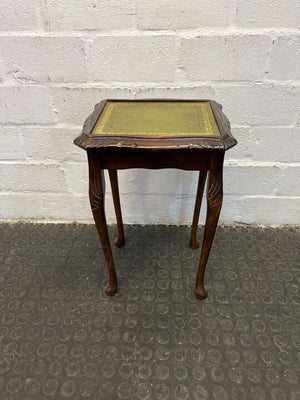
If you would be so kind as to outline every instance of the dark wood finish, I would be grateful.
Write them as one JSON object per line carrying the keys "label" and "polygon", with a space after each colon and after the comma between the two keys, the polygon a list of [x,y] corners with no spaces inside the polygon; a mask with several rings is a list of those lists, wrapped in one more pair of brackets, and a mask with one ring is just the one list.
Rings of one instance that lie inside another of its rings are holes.
{"label": "dark wood finish", "polygon": [[117,247],[121,247],[125,245],[125,240],[123,224],[121,209],[119,193],[118,181],[117,170],[115,169],[110,169],[108,170],[110,179],[113,197],[113,199],[117,221],[118,235],[117,239],[115,240],[115,244]]}
{"label": "dark wood finish", "polygon": [[[195,294],[199,299],[203,299],[208,295],[204,285],[204,274],[217,226],[222,204],[222,177],[224,152],[237,143],[230,131],[230,123],[222,111],[222,106],[213,101],[209,101],[220,132],[220,137],[210,137],[206,136],[171,138],[153,138],[128,136],[105,136],[92,134],[93,129],[107,101],[105,100],[96,105],[94,111],[85,121],[82,132],[73,142],[87,151],[89,164],[89,190],[91,206],[95,222],[103,249],[109,272],[109,283],[106,289],[107,295],[114,295],[117,290],[117,278],[107,228],[104,206],[105,187],[103,169],[108,169],[111,183],[118,228],[117,246],[122,246],[124,242],[124,234],[118,186],[117,169],[136,168],[176,168],[199,171],[199,179],[190,240],[191,248],[197,248],[199,244],[196,239],[197,227],[207,172],[209,173],[207,188],[207,213],[202,246],[200,260],[195,287]],[[133,100],[137,101],[190,101],[188,100],[158,99],[150,100]],[[112,101],[123,101],[121,100],[108,100]]]}
{"label": "dark wood finish", "polygon": [[89,177],[89,195],[91,207],[96,226],[107,264],[109,273],[109,282],[106,288],[106,293],[111,296],[117,292],[117,279],[113,257],[108,233],[105,212],[104,206],[105,194],[105,180],[103,170],[101,169],[99,155],[94,151],[88,151]]}
{"label": "dark wood finish", "polygon": [[195,249],[199,248],[200,243],[197,241],[196,237],[199,218],[202,201],[205,184],[207,175],[207,170],[203,170],[199,172],[198,184],[196,198],[194,212],[192,224],[190,240],[190,244],[191,248]]}
{"label": "dark wood finish", "polygon": [[[224,151],[232,147],[237,143],[235,139],[231,134],[229,121],[222,111],[222,106],[214,101],[210,100],[185,100],[163,99],[123,100],[109,99],[101,102],[96,105],[93,112],[86,120],[83,126],[82,133],[75,139],[74,143],[85,150],[93,148],[101,149],[115,148],[122,149],[126,148],[137,149],[151,149],[155,151],[163,149],[167,149],[176,151],[186,149],[195,149],[199,151],[205,151],[210,149],[214,151]],[[107,101],[133,101],[148,102],[159,101],[186,102],[190,101],[197,102],[209,101],[217,123],[220,133],[220,137],[203,136],[193,137],[154,138],[127,136],[111,136],[92,135],[93,129]]]}
{"label": "dark wood finish", "polygon": [[101,167],[105,169],[117,169],[140,168],[154,169],[167,168],[175,168],[189,170],[193,170],[208,169],[209,167],[212,151],[208,150],[200,153],[194,149],[189,150],[185,149],[180,149],[176,151],[167,149],[162,149],[152,150],[141,148],[131,149],[126,148],[122,149],[116,148],[110,148],[106,149],[98,149],[101,159]]}
{"label": "dark wood finish", "polygon": [[223,197],[223,186],[222,181],[223,161],[224,155],[214,155],[211,159],[207,189],[207,213],[202,246],[199,266],[195,286],[195,294],[199,299],[203,299],[207,297],[207,292],[204,287],[204,275],[209,255],[212,245],[221,209]]}

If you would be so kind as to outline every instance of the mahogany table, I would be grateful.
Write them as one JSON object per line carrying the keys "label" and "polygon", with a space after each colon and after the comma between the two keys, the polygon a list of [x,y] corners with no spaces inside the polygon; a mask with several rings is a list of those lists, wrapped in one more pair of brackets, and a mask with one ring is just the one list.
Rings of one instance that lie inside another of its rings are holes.
{"label": "mahogany table", "polygon": [[103,101],[96,105],[93,112],[84,123],[82,133],[74,140],[75,144],[87,151],[89,170],[89,195],[91,207],[109,271],[109,282],[106,288],[107,295],[114,295],[117,291],[117,277],[107,227],[104,204],[105,186],[103,169],[108,169],[112,190],[118,229],[117,247],[123,246],[125,242],[118,186],[117,170],[131,168],[147,168],[151,169],[174,168],[199,171],[199,179],[189,245],[194,249],[199,247],[196,235],[203,193],[208,172],[207,195],[207,212],[202,247],[195,287],[195,294],[200,299],[206,298],[207,292],[204,286],[204,274],[215,233],[221,209],[223,195],[222,182],[224,152],[237,143],[231,134],[229,121],[222,111],[222,106],[212,100],[172,100],[162,99],[140,100],[119,100],[113,99]]}

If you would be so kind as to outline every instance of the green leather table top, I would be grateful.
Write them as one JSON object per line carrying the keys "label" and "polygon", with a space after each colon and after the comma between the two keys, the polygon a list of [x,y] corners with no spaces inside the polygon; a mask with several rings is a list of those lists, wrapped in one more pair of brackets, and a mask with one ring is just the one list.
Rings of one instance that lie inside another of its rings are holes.
{"label": "green leather table top", "polygon": [[209,102],[207,101],[200,102],[190,101],[186,102],[160,101],[108,101],[103,110],[92,132],[92,135],[102,135],[154,137],[185,137],[208,136],[221,136]]}

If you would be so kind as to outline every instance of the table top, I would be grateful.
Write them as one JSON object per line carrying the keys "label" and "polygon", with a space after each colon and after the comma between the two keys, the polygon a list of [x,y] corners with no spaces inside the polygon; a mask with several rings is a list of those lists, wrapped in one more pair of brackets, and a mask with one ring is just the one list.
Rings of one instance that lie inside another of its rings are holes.
{"label": "table top", "polygon": [[107,99],[95,105],[94,110],[86,120],[81,134],[75,139],[74,143],[87,150],[93,148],[119,148],[176,149],[193,149],[225,151],[237,143],[231,134],[229,121],[222,111],[222,106],[214,101],[208,100],[142,99],[138,100]]}
{"label": "table top", "polygon": [[108,101],[105,106],[97,122],[92,131],[92,135],[102,135],[127,136],[160,138],[167,137],[185,137],[208,136],[221,136],[215,119],[209,101],[199,102],[179,102],[151,101],[147,102],[131,101]]}

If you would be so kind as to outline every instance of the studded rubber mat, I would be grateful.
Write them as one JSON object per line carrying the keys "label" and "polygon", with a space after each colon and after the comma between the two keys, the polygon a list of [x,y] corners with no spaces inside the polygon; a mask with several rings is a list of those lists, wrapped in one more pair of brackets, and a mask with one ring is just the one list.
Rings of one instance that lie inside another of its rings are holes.
{"label": "studded rubber mat", "polygon": [[[0,229],[0,398],[25,400],[66,399],[90,399],[227,400],[300,400],[300,360],[299,231],[294,228],[271,229],[240,227],[219,227],[209,261],[206,276],[207,299],[201,302],[194,297],[193,288],[200,252],[189,248],[189,227],[143,226],[125,226],[126,246],[120,249],[113,249],[119,280],[119,293],[114,297],[107,297],[104,291],[107,280],[107,272],[95,227],[86,225],[1,224]],[[111,226],[110,232],[112,240],[117,228]],[[199,229],[200,240],[204,230]]]}

